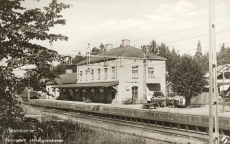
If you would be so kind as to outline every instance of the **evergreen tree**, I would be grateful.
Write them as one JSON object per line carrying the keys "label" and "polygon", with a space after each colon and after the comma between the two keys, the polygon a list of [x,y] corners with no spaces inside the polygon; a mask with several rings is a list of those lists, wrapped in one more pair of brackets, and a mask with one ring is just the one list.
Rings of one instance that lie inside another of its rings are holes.
{"label": "evergreen tree", "polygon": [[194,60],[196,60],[198,64],[200,64],[202,68],[203,71],[206,72],[208,71],[208,67],[209,67],[208,63],[208,59],[207,55],[203,55],[202,50],[201,44],[199,40],[197,46],[197,50],[194,56]]}
{"label": "evergreen tree", "polygon": [[200,41],[198,41],[197,48],[197,50],[194,57],[199,60],[201,61],[202,55],[203,57],[202,50],[202,49]]}
{"label": "evergreen tree", "polygon": [[158,55],[163,57],[167,58],[170,52],[167,46],[163,43],[158,47],[159,51]]}
{"label": "evergreen tree", "polygon": [[203,55],[202,58],[202,63],[203,69],[206,73],[209,72],[209,53],[207,53]]}
{"label": "evergreen tree", "polygon": [[91,52],[91,55],[96,55],[100,53],[100,50],[98,48],[94,47]]}
{"label": "evergreen tree", "polygon": [[220,52],[222,53],[226,50],[224,42],[223,45],[221,47]]}
{"label": "evergreen tree", "polygon": [[101,43],[100,47],[99,45],[100,51],[100,52],[104,52],[105,50],[105,46]]}
{"label": "evergreen tree", "polygon": [[155,40],[152,40],[150,43],[149,48],[149,52],[154,54],[158,54],[159,50],[158,51],[158,46]]}

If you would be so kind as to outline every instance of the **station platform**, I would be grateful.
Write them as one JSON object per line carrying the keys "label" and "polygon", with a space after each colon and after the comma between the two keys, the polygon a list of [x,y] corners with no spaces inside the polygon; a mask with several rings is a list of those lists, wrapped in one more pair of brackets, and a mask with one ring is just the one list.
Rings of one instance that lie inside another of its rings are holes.
{"label": "station platform", "polygon": [[[179,114],[193,115],[208,116],[209,114],[209,106],[207,105],[202,107],[190,108],[181,108],[157,107],[157,109],[144,109],[142,108],[142,104],[138,104],[122,105],[107,104],[101,103],[89,103],[74,101],[55,100],[53,100],[55,99],[34,99],[29,101],[37,102],[50,102],[65,103],[80,105],[97,106],[99,105],[104,107],[117,108],[134,109],[147,111],[162,112],[172,113]],[[219,112],[219,117],[228,118],[230,118],[230,107],[228,106],[225,107],[225,112],[223,112],[223,106],[221,105],[218,106]]]}

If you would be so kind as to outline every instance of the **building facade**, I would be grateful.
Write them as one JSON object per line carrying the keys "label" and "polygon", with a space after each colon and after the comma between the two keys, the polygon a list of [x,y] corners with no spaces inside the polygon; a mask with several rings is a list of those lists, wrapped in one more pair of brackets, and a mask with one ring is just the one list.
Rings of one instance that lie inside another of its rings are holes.
{"label": "building facade", "polygon": [[90,57],[86,60],[82,61],[77,64],[77,72],[76,74],[77,80],[75,84],[70,84],[58,85],[54,86],[64,92],[69,91],[70,97],[77,97],[74,99],[89,99],[93,102],[104,103],[109,103],[120,104],[124,100],[128,98],[134,102],[139,99],[147,99],[147,97],[152,97],[154,91],[160,91],[165,93],[166,79],[166,59],[162,57],[148,53],[145,53],[140,49],[130,46],[130,40],[122,40],[121,46],[117,48],[112,48],[112,44],[106,45],[106,52],[103,52],[98,55]]}
{"label": "building facade", "polygon": [[223,91],[227,91],[230,87],[230,64],[225,64],[227,65],[222,65],[218,66],[217,71],[217,82],[219,86],[219,90],[220,92]]}

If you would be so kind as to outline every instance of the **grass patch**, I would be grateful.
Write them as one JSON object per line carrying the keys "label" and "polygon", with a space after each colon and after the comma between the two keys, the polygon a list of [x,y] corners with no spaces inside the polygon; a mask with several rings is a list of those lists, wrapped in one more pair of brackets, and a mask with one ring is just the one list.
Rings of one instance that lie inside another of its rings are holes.
{"label": "grass patch", "polygon": [[[63,140],[65,144],[144,144],[146,143],[144,138],[142,138],[132,135],[122,133],[104,129],[100,128],[92,128],[92,127],[69,120],[61,120],[61,118],[59,118],[53,115],[47,114],[45,113],[44,109],[43,109],[39,107],[33,107],[28,105],[24,105],[22,104],[21,106],[24,111],[25,115],[42,115],[42,122],[41,122],[34,124],[35,128],[32,126],[28,124],[26,125],[25,129],[35,129],[34,133],[29,135],[27,134],[23,134],[17,133],[14,135],[10,135],[14,137],[13,138],[17,139],[18,137],[27,139],[27,141],[34,138],[34,136],[39,139],[56,139]],[[0,141],[0,143],[5,143],[5,141]],[[49,143],[51,144],[55,144],[55,142],[53,143]]]}

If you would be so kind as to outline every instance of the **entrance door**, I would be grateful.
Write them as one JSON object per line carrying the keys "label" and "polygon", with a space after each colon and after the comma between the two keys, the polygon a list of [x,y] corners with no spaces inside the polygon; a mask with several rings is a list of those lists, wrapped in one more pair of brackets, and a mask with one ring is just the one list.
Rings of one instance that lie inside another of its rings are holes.
{"label": "entrance door", "polygon": [[138,88],[139,87],[135,86],[133,87],[132,88],[132,100],[133,102],[138,99]]}

